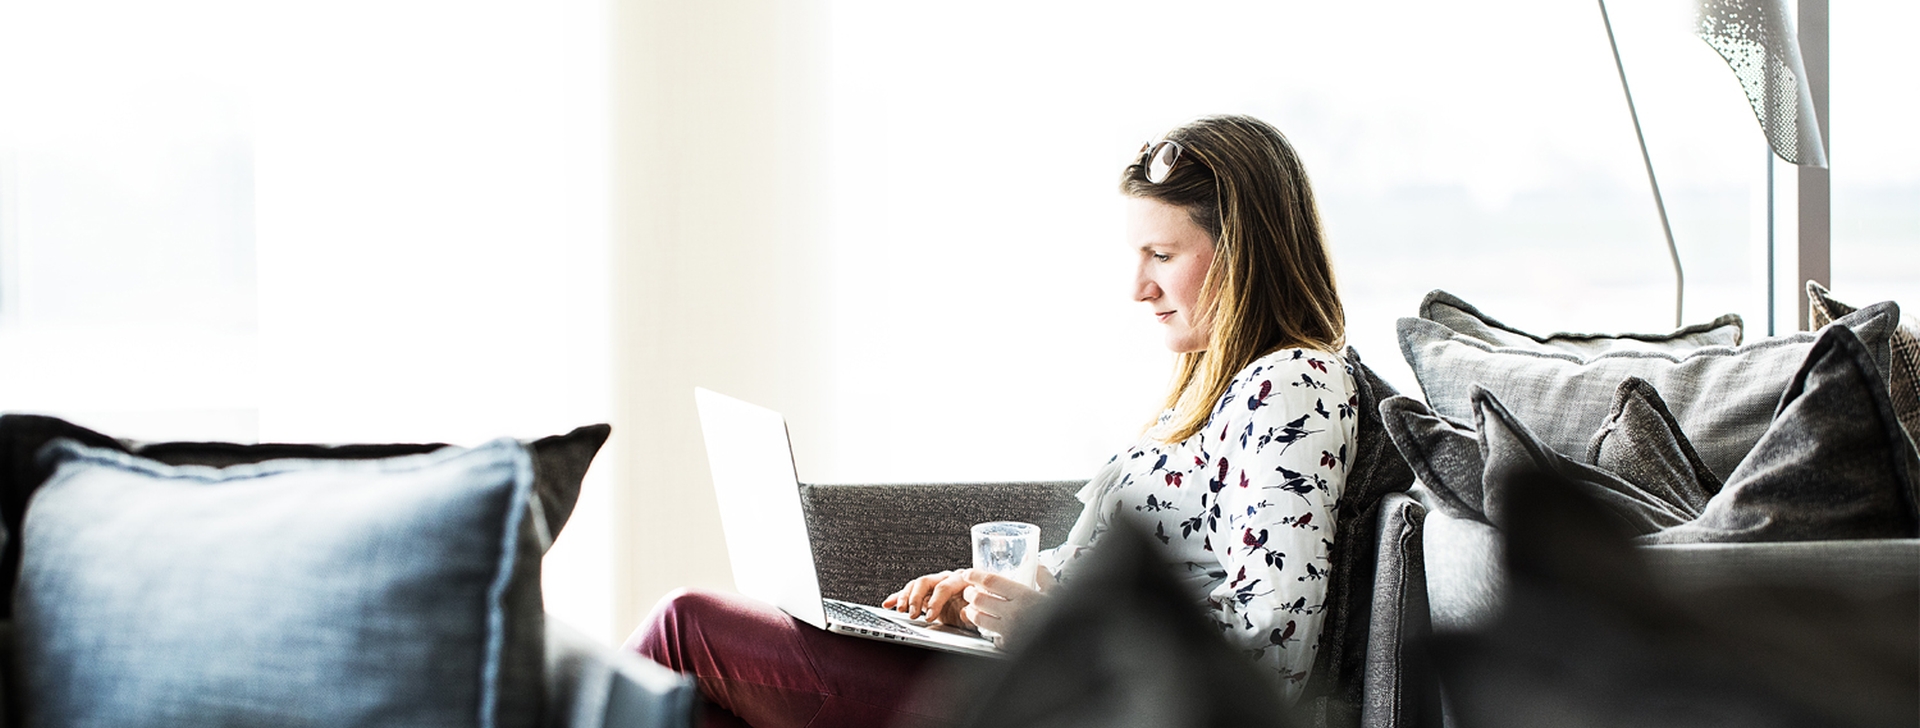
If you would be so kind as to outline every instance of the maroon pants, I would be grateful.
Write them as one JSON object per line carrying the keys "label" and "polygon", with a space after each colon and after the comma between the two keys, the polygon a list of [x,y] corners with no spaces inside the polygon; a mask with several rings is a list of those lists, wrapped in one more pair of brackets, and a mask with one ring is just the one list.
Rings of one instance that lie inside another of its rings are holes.
{"label": "maroon pants", "polygon": [[796,620],[772,606],[742,596],[698,590],[678,590],[663,600],[650,617],[629,639],[625,647],[695,679],[707,702],[706,725],[714,727],[747,725],[755,728],[892,726],[944,722],[928,695],[919,689],[919,679],[934,663],[935,653],[923,649],[830,633]]}

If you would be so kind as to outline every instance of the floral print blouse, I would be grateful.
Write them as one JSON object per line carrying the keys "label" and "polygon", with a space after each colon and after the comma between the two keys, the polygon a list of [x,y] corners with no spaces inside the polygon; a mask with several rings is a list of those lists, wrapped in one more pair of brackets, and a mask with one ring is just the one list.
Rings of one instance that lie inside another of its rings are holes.
{"label": "floral print blouse", "polygon": [[1173,418],[1171,409],[1130,449],[1116,456],[1080,496],[1089,505],[1067,542],[1042,560],[1054,571],[1096,540],[1118,513],[1150,529],[1154,538],[1163,544],[1228,641],[1277,674],[1289,700],[1296,699],[1313,664],[1327,599],[1326,581],[1335,505],[1342,492],[1354,447],[1357,395],[1352,375],[1338,356],[1308,349],[1283,349],[1258,359],[1237,374],[1202,431],[1179,443],[1165,444],[1153,436]]}

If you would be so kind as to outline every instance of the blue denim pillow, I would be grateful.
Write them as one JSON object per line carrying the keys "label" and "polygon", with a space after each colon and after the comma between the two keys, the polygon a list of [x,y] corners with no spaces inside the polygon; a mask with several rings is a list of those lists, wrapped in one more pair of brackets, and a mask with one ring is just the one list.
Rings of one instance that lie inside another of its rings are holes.
{"label": "blue denim pillow", "polygon": [[477,448],[365,461],[280,460],[223,468],[173,466],[61,439],[41,451],[54,473],[34,496],[25,515],[22,577],[15,594],[18,652],[29,726],[379,725],[516,727],[537,725],[544,696],[541,679],[543,620],[539,599],[539,549],[528,514],[533,491],[532,461],[521,444],[505,439]]}

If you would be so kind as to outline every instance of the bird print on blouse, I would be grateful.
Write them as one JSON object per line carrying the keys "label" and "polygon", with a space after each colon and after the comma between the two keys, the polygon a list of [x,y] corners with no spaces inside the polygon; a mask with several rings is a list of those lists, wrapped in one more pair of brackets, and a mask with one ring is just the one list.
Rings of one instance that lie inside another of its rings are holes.
{"label": "bird print on blouse", "polygon": [[1202,431],[1179,443],[1164,443],[1152,436],[1172,420],[1170,409],[1134,447],[1116,457],[1121,461],[1120,480],[1104,497],[1114,501],[1094,510],[1105,515],[1121,512],[1149,528],[1155,540],[1164,545],[1229,642],[1275,673],[1290,699],[1297,698],[1311,669],[1325,610],[1334,507],[1344,487],[1357,420],[1357,393],[1350,370],[1332,353],[1287,348],[1256,360],[1235,377]]}

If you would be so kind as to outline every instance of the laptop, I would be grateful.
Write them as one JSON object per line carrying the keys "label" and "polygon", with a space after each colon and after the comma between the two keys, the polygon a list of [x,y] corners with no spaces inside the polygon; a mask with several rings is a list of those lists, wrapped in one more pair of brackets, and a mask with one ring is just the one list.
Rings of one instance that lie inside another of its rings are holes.
{"label": "laptop", "polygon": [[772,604],[801,621],[827,631],[962,654],[1000,655],[993,642],[972,631],[911,619],[893,610],[822,597],[814,561],[786,424],[780,413],[702,388],[694,390],[735,584],[741,594]]}

